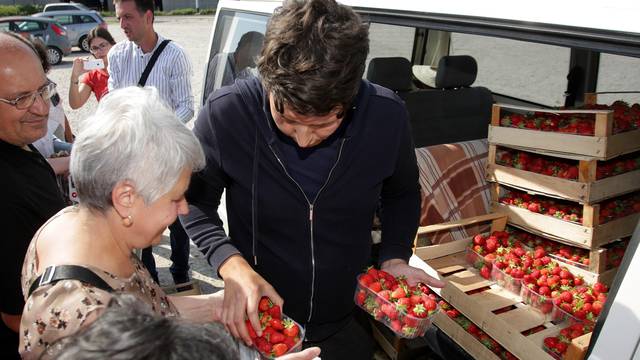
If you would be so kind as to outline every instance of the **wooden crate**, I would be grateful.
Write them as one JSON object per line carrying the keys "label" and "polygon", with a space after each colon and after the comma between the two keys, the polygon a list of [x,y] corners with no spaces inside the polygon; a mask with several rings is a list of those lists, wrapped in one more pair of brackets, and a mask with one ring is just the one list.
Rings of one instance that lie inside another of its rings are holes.
{"label": "wooden crate", "polygon": [[579,176],[578,181],[569,180],[505,166],[496,163],[496,145],[489,145],[489,157],[487,163],[486,179],[491,182],[496,182],[538,193],[544,195],[590,204],[640,189],[640,170],[636,170],[596,181],[597,160],[579,160]]}
{"label": "wooden crate", "polygon": [[[416,256],[412,257],[410,265],[421,268],[431,275],[447,281],[447,285],[441,289],[434,289],[444,300],[448,302],[514,355],[521,359],[549,360],[554,359],[542,349],[542,342],[545,337],[557,334],[562,327],[545,321],[545,317],[537,311],[521,302],[521,298],[468,270],[464,251],[472,239],[443,244],[416,248]],[[491,214],[452,223],[420,227],[420,232],[440,231],[480,221],[492,220],[492,230],[503,230],[507,220],[506,216],[499,214]],[[522,333],[542,325],[546,329],[526,337]],[[508,311],[497,314],[493,311],[511,307]]]}
{"label": "wooden crate", "polygon": [[449,317],[444,312],[438,312],[433,319],[433,323],[442,331],[452,339],[470,355],[477,360],[499,360],[500,358],[487,348],[475,338]]}
{"label": "wooden crate", "polygon": [[[613,134],[613,112],[609,110],[557,110],[525,107],[502,104],[494,104],[491,123],[489,127],[488,139],[489,143],[518,148],[528,149],[547,153],[554,156],[574,158],[579,157],[591,159],[605,160],[640,149],[640,129],[617,134]],[[594,136],[585,136],[570,134],[504,127],[500,126],[501,109],[548,113],[552,114],[569,113],[595,114],[596,120]]]}
{"label": "wooden crate", "polygon": [[[640,213],[632,214],[622,218],[610,221],[601,225],[597,225],[597,208],[585,204],[585,210],[583,214],[584,224],[579,224],[562,220],[551,216],[535,213],[519,207],[502,204],[495,201],[492,204],[492,211],[503,213],[508,216],[510,223],[525,230],[556,241],[587,249],[597,249],[610,242],[631,235],[640,220]],[[592,219],[588,220],[589,215]]]}

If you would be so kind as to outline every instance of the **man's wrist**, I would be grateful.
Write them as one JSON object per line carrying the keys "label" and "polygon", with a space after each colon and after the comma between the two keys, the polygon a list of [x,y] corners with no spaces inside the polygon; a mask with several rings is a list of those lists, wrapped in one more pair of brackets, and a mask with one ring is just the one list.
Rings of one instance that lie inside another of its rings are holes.
{"label": "man's wrist", "polygon": [[390,259],[383,261],[380,265],[380,269],[400,264],[408,264],[408,262],[402,259],[398,258],[393,258],[395,259]]}
{"label": "man's wrist", "polygon": [[218,269],[218,273],[223,280],[231,273],[235,273],[247,267],[251,268],[250,267],[244,258],[239,254],[233,254],[226,259],[222,262]]}

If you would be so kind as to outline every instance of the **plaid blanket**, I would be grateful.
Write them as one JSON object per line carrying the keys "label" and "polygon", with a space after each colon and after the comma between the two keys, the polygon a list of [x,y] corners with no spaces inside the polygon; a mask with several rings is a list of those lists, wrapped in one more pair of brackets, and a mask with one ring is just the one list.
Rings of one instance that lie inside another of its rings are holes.
{"label": "plaid blanket", "polygon": [[[458,220],[470,217],[490,213],[490,196],[489,187],[485,179],[485,170],[488,153],[488,144],[486,139],[481,139],[451,144],[444,144],[415,149],[420,173],[420,183],[422,191],[422,196],[420,226],[424,226]],[[488,225],[482,224],[429,234],[428,238],[419,238],[416,245],[421,246],[444,243],[467,238],[488,229]]]}

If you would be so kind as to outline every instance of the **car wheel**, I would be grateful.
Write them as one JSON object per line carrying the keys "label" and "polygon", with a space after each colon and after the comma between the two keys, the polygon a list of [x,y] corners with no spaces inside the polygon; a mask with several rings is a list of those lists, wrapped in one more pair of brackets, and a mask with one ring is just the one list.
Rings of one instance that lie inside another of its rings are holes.
{"label": "car wheel", "polygon": [[48,47],[47,50],[47,59],[49,64],[52,65],[56,65],[61,63],[63,56],[62,52],[58,49],[54,47]]}
{"label": "car wheel", "polygon": [[80,47],[84,52],[90,52],[90,48],[89,43],[87,36],[83,36],[79,41]]}

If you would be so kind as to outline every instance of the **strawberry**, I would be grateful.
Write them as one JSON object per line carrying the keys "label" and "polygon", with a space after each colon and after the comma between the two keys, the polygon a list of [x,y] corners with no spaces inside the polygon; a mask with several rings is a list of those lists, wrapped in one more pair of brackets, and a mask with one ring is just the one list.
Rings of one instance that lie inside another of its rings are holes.
{"label": "strawberry", "polygon": [[269,298],[267,297],[262,297],[259,303],[259,305],[258,307],[260,311],[265,312],[269,310],[273,304]]}
{"label": "strawberry", "polygon": [[287,345],[289,349],[292,349],[296,344],[299,340],[299,338],[293,337],[286,337],[285,341],[283,343]]}
{"label": "strawberry", "polygon": [[389,300],[391,295],[391,291],[389,290],[383,290],[379,292],[378,291],[378,296],[386,300]]}
{"label": "strawberry", "polygon": [[257,335],[252,325],[248,319],[244,322],[246,323],[246,327],[250,337],[252,340],[257,338]]}
{"label": "strawberry", "polygon": [[262,337],[259,337],[255,339],[255,344],[259,351],[263,353],[268,354],[272,351],[272,346],[269,342],[269,341]]}
{"label": "strawberry", "polygon": [[271,308],[269,310],[269,314],[272,318],[277,319],[281,319],[281,310],[279,305],[277,305],[273,304]]}
{"label": "strawberry", "polygon": [[372,266],[368,268],[366,273],[372,277],[372,278],[376,280],[379,278],[379,274],[377,269],[376,269]]}
{"label": "strawberry", "polygon": [[271,327],[276,330],[283,330],[284,328],[284,327],[281,320],[279,319],[272,319],[270,322]]}
{"label": "strawberry", "polygon": [[424,305],[422,304],[416,304],[411,310],[411,315],[417,318],[423,318],[427,317],[428,313],[428,312]]}
{"label": "strawberry", "polygon": [[395,320],[391,321],[390,325],[394,332],[399,333],[402,331],[402,323],[398,320]]}
{"label": "strawberry", "polygon": [[271,356],[278,357],[284,355],[289,349],[287,345],[283,343],[279,343],[274,345],[273,345],[272,349]]}
{"label": "strawberry", "polygon": [[375,282],[369,284],[369,289],[374,292],[377,293],[382,290],[382,286],[380,282],[379,281],[375,281]]}
{"label": "strawberry", "polygon": [[491,272],[489,268],[485,265],[484,264],[480,270],[480,274],[482,277],[486,279],[490,279],[491,275]]}
{"label": "strawberry", "polygon": [[356,303],[361,306],[363,306],[364,303],[366,298],[366,294],[365,291],[359,290],[356,296]]}
{"label": "strawberry", "polygon": [[381,305],[380,310],[391,320],[396,320],[398,316],[398,310],[397,310],[395,305],[393,304],[386,303]]}
{"label": "strawberry", "polygon": [[270,335],[269,340],[269,341],[271,344],[275,344],[283,342],[286,338],[286,336],[279,332],[275,331]]}
{"label": "strawberry", "polygon": [[299,329],[296,323],[289,319],[285,319],[283,322],[284,327],[283,334],[287,336],[288,337],[295,338],[299,333]]}
{"label": "strawberry", "polygon": [[374,281],[374,279],[371,275],[367,274],[365,274],[360,276],[358,281],[362,286],[367,287]]}
{"label": "strawberry", "polygon": [[390,297],[393,299],[397,299],[406,298],[407,294],[403,287],[402,288],[401,286],[397,288],[392,292]]}

